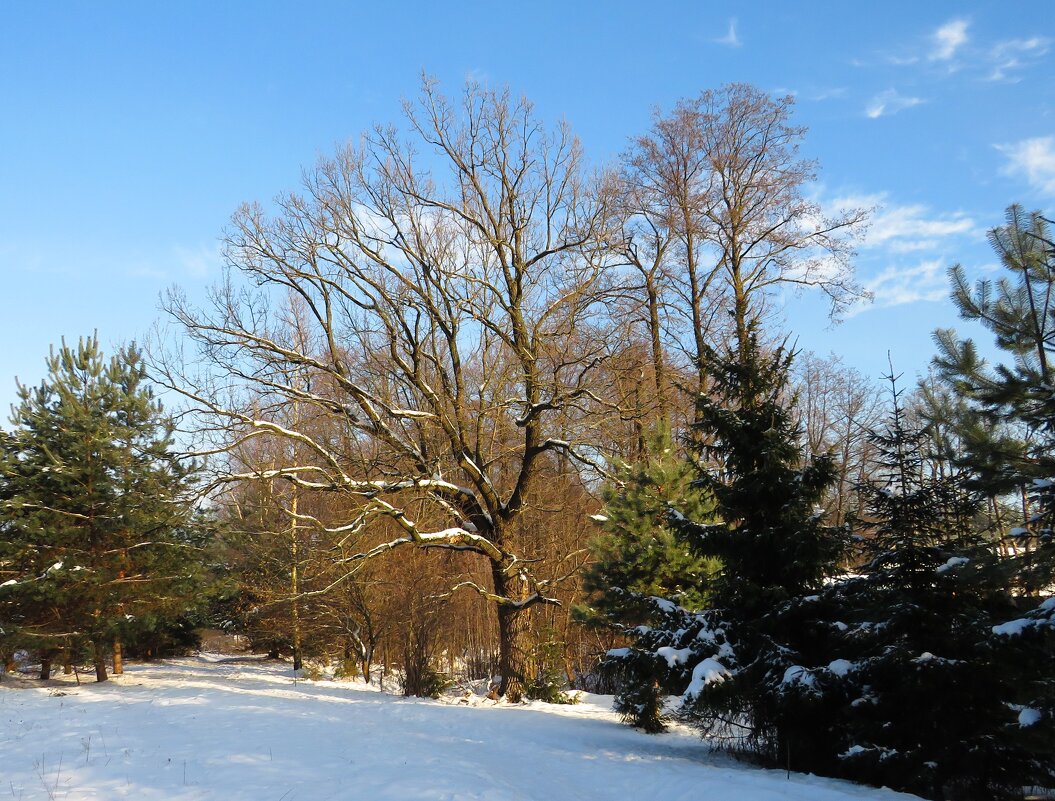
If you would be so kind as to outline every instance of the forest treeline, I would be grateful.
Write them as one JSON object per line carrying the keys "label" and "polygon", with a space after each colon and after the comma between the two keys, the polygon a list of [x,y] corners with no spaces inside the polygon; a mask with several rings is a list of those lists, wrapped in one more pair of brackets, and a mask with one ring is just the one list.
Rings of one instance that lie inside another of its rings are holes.
{"label": "forest treeline", "polygon": [[25,651],[43,666],[93,664],[100,681],[128,655],[149,658],[194,647],[196,630],[210,626],[245,635],[257,651],[336,666],[342,676],[396,675],[408,694],[434,695],[452,680],[492,681],[495,696],[565,701],[570,686],[612,693],[628,721],[655,731],[677,716],[733,750],[771,764],[899,787],[936,798],[1013,796],[1053,778],[1052,450],[1055,254],[1049,220],[1014,206],[989,235],[1004,277],[972,284],[960,268],[950,270],[951,294],[963,317],[995,338],[1001,361],[989,365],[969,338],[939,330],[932,374],[916,387],[863,375],[834,357],[794,352],[778,309],[798,291],[824,294],[833,318],[867,299],[851,265],[869,210],[828,211],[811,199],[817,166],[798,153],[806,131],[792,121],[792,101],[735,83],[677,103],[609,165],[591,165],[568,125],[544,125],[527,101],[474,83],[449,99],[428,79],[398,125],[378,126],[307,171],[300,191],[237,210],[225,234],[226,276],[201,306],[174,289],[163,300],[163,324],[145,352],[131,346],[106,360],[94,337],[56,349],[41,387],[21,387],[0,455],[0,655]]}

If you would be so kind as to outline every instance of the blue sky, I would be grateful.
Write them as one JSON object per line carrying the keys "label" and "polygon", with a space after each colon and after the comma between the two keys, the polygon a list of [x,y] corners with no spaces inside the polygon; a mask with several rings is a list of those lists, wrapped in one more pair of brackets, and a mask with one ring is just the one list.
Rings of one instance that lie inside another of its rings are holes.
{"label": "blue sky", "polygon": [[455,90],[469,75],[529,96],[545,120],[568,119],[595,161],[605,163],[648,126],[651,111],[730,80],[797,97],[795,121],[809,128],[804,151],[821,162],[820,182],[812,190],[823,205],[851,201],[878,208],[857,260],[859,279],[874,291],[876,301],[831,329],[818,300],[794,295],[785,299],[786,324],[803,348],[834,353],[873,376],[882,373],[890,349],[896,367],[910,375],[925,369],[933,350],[929,332],[958,322],[947,297],[945,268],[958,261],[976,276],[995,267],[983,236],[1012,201],[1055,214],[1055,15],[1049,2],[721,3],[717,2],[405,3],[63,3],[8,0],[0,12],[0,410],[14,400],[14,376],[34,384],[42,377],[49,344],[96,331],[107,347],[142,337],[155,319],[159,292],[176,283],[196,298],[219,276],[218,239],[230,214],[243,201],[268,199],[297,185],[301,169],[374,122],[396,119],[401,98],[414,94],[422,69]]}

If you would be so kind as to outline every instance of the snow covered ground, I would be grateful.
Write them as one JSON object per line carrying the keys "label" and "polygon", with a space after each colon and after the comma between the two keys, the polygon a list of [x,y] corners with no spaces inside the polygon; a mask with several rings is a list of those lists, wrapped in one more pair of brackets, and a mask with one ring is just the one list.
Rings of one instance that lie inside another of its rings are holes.
{"label": "snow covered ground", "polygon": [[0,801],[66,800],[130,798],[139,800],[324,801],[330,799],[425,801],[593,801],[601,799],[723,801],[891,801],[913,797],[817,778],[749,768],[712,754],[700,740],[685,730],[652,737],[620,725],[610,709],[610,700],[592,695],[577,706],[453,704],[391,696],[357,683],[293,681],[288,666],[271,662],[225,661],[218,654],[128,667],[125,674],[106,684],[0,682]]}

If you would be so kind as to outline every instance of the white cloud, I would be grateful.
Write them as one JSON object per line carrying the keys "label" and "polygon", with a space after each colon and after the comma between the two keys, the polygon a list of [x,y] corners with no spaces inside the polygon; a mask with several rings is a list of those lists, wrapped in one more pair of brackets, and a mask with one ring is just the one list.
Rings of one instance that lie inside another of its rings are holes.
{"label": "white cloud", "polygon": [[874,119],[895,114],[901,111],[925,103],[924,99],[917,97],[900,95],[896,90],[891,88],[877,94],[866,107],[865,114],[870,118]]}
{"label": "white cloud", "polygon": [[1002,41],[993,46],[989,54],[989,58],[993,64],[993,69],[987,78],[994,81],[1008,80],[1013,81],[1019,80],[1012,73],[1017,70],[1030,66],[1047,54],[1050,49],[1051,40],[1044,37],[1033,37],[1026,39],[1015,39]]}
{"label": "white cloud", "polygon": [[833,87],[820,89],[810,94],[806,99],[819,102],[833,99],[844,98],[847,94],[847,87]]}
{"label": "white cloud", "polygon": [[1008,162],[1002,170],[1004,174],[1016,177],[1024,177],[1031,187],[1044,194],[1055,195],[1055,136],[1031,138],[1005,145],[996,145],[997,149],[1007,157]]}
{"label": "white cloud", "polygon": [[887,193],[881,193],[850,195],[835,198],[829,201],[819,201],[828,213],[841,214],[853,209],[871,209],[868,227],[860,243],[860,249],[883,249],[890,252],[903,253],[935,250],[942,246],[942,240],[958,237],[981,237],[984,232],[969,215],[963,212],[942,213],[933,211],[925,204],[892,204]]}
{"label": "white cloud", "polygon": [[220,274],[224,261],[222,249],[218,244],[189,246],[181,245],[173,245],[166,251],[153,253],[148,256],[139,255],[123,259],[111,259],[111,264],[123,264],[123,271],[129,276],[154,280],[174,281],[210,279],[214,279]]}
{"label": "white cloud", "polygon": [[[865,288],[872,293],[873,301],[871,308],[882,308],[923,301],[931,302],[944,300],[949,294],[949,284],[947,276],[948,262],[941,258],[936,258],[922,261],[909,267],[896,266],[888,267],[865,284]],[[870,307],[857,307],[852,311],[859,313]]]}
{"label": "white cloud", "polygon": [[189,247],[177,246],[173,249],[173,260],[178,270],[193,278],[203,278],[210,275],[214,277],[219,273],[223,263],[222,249],[218,245],[208,246]]}
{"label": "white cloud", "polygon": [[742,46],[742,40],[738,37],[737,30],[737,22],[736,18],[730,18],[727,32],[724,36],[713,40],[714,42],[732,47],[738,47]]}
{"label": "white cloud", "polygon": [[932,48],[927,58],[932,61],[950,61],[956,53],[968,40],[967,30],[969,25],[969,21],[962,19],[953,19],[939,27],[931,36]]}
{"label": "white cloud", "polygon": [[882,206],[873,218],[865,239],[864,247],[887,247],[896,252],[906,252],[933,249],[941,239],[958,236],[969,236],[977,232],[977,228],[973,220],[962,212],[934,216],[927,207],[921,204]]}
{"label": "white cloud", "polygon": [[[1018,38],[976,41],[970,32],[971,22],[964,18],[952,18],[929,34],[923,42],[904,43],[894,52],[879,56],[882,63],[900,67],[931,68],[925,72],[932,75],[947,76],[966,70],[974,77],[995,81],[1018,81],[1020,72],[1039,63],[1051,51],[1054,39],[1037,35]],[[856,66],[870,66],[864,61],[853,61]]]}
{"label": "white cloud", "polygon": [[872,305],[860,304],[851,309],[850,315],[862,313],[870,308],[881,308],[922,301],[936,301],[945,299],[949,292],[945,269],[956,260],[949,254],[958,250],[958,240],[980,238],[984,231],[964,212],[941,213],[923,204],[892,204],[886,192],[837,198],[825,206],[836,212],[853,208],[873,208],[869,227],[859,245],[859,266],[867,274],[870,265],[879,270],[870,278],[864,280],[864,286],[875,297]]}
{"label": "white cloud", "polygon": [[904,56],[891,55],[886,57],[886,61],[893,66],[911,66],[919,63],[920,58],[914,55]]}

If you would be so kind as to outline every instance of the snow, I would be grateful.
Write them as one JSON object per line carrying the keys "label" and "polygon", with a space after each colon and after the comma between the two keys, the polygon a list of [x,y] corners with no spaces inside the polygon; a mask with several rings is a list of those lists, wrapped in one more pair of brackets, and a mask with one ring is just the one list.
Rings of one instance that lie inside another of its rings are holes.
{"label": "snow", "polygon": [[828,664],[828,670],[832,673],[838,676],[845,676],[855,667],[854,663],[844,659],[837,659]]}
{"label": "snow", "polygon": [[730,674],[727,668],[715,658],[710,657],[703,660],[695,666],[689,685],[682,697],[689,698],[698,696],[705,687],[713,683],[723,682]]}
{"label": "snow", "polygon": [[651,596],[650,600],[661,612],[672,613],[677,612],[680,608],[674,603],[667,599],[657,596]]}
{"label": "snow", "polygon": [[1027,727],[1037,724],[1042,718],[1042,713],[1037,709],[1026,707],[1021,710],[1018,717],[1018,722],[1020,727]]}
{"label": "snow", "polygon": [[992,627],[992,632],[999,636],[1016,636],[1021,634],[1026,630],[1033,627],[1048,626],[1055,626],[1055,621],[1051,617],[1055,610],[1055,595],[1041,603],[1039,607],[1031,612],[1031,617],[1018,618]]}
{"label": "snow", "polygon": [[1015,636],[1020,634],[1028,628],[1036,624],[1036,621],[1024,618],[1019,618],[1005,623],[993,626],[992,631],[995,635],[1002,636]]}
{"label": "snow", "polygon": [[684,664],[692,653],[690,648],[677,649],[667,646],[659,648],[656,652],[656,655],[663,658],[667,661],[668,667],[673,668],[679,665]]}
{"label": "snow", "polygon": [[809,687],[815,686],[815,678],[807,668],[799,665],[792,665],[786,669],[782,681],[783,684],[788,685],[800,684]]}
{"label": "snow", "polygon": [[45,684],[28,680],[0,682],[0,741],[4,797],[23,799],[174,801],[317,801],[356,799],[415,801],[596,801],[632,799],[674,801],[893,801],[915,797],[834,780],[756,769],[715,753],[684,727],[653,737],[618,723],[609,697],[587,695],[575,706],[497,704],[479,698],[472,704],[396,698],[359,683],[294,681],[287,664],[205,656],[160,663],[127,665],[125,674],[105,683],[76,686],[64,677]]}
{"label": "snow", "polygon": [[936,573],[944,573],[967,564],[970,562],[970,559],[962,556],[955,556],[948,559],[946,563],[936,568]]}

